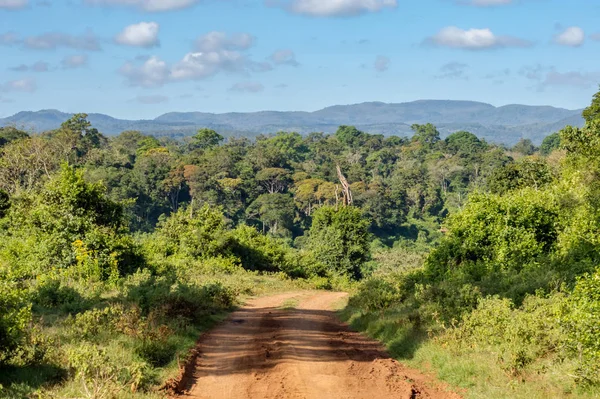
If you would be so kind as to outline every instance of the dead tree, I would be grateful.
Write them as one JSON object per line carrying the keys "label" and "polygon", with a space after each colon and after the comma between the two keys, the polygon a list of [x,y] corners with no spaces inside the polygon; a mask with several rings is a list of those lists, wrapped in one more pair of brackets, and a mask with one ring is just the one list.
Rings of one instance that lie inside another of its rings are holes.
{"label": "dead tree", "polygon": [[348,206],[352,205],[353,201],[352,194],[348,182],[343,174],[339,165],[340,164],[336,165],[338,176],[339,179],[342,186],[343,202],[344,206]]}

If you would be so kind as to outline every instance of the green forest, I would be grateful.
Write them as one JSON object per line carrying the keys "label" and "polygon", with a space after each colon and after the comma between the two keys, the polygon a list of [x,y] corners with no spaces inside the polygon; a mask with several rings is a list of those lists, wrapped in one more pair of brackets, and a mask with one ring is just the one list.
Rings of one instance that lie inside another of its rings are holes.
{"label": "green forest", "polygon": [[225,137],[207,127],[184,139],[148,136],[134,130],[107,137],[92,126],[85,114],[77,114],[56,130],[36,134],[13,127],[0,127],[0,398],[162,398],[198,337],[249,296],[293,289],[341,290],[352,295],[339,315],[355,329],[383,342],[395,358],[433,373],[468,397],[598,397],[600,391],[600,93],[583,113],[584,128],[568,127],[545,138],[538,148],[527,138],[510,148],[485,141],[463,130],[443,138],[433,124],[412,125],[413,137],[375,135],[342,125],[335,134],[282,132],[253,139]]}

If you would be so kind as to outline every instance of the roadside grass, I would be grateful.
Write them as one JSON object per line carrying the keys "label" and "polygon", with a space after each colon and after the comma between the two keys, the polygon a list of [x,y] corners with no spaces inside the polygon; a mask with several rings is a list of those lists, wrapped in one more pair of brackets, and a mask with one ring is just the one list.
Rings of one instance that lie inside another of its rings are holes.
{"label": "roadside grass", "polygon": [[[111,289],[86,295],[85,287],[75,287],[84,297],[77,299],[86,304],[76,309],[65,307],[46,308],[34,307],[35,337],[44,337],[30,346],[44,355],[41,365],[29,366],[25,360],[20,364],[0,366],[0,399],[47,398],[51,399],[74,398],[159,399],[167,397],[167,393],[159,389],[168,381],[179,376],[180,370],[201,335],[224,319],[250,296],[261,296],[292,290],[315,289],[315,284],[308,280],[292,280],[281,274],[262,274],[255,272],[237,271],[233,273],[200,273],[191,271],[177,278],[192,287],[218,286],[235,297],[232,305],[213,308],[209,306],[200,318],[162,318],[154,323],[152,316],[130,320],[127,311],[138,307],[127,307],[128,300],[117,290]],[[124,304],[126,312],[118,314],[117,321],[107,321],[104,313],[93,313],[113,308],[120,309]],[[186,297],[182,297],[183,303],[176,298],[175,305],[183,308],[174,310],[185,312]],[[283,305],[292,308],[298,306],[298,301],[289,301]],[[141,295],[150,295],[145,285],[141,285]],[[157,336],[163,328],[168,331],[164,338]],[[76,319],[88,314],[94,317]],[[85,371],[85,375],[78,373],[80,369]],[[116,330],[114,324],[120,324]]]}
{"label": "roadside grass", "polygon": [[338,313],[341,319],[349,323],[353,329],[383,343],[393,357],[408,366],[433,375],[438,379],[449,384],[455,391],[470,399],[534,399],[565,398],[588,399],[600,397],[600,388],[575,384],[574,365],[568,361],[551,357],[538,360],[517,375],[511,375],[500,365],[498,352],[493,347],[482,350],[455,347],[439,339],[444,333],[440,331],[435,333],[426,331],[409,320],[409,314],[402,309],[392,308],[379,312],[364,312],[347,306]]}

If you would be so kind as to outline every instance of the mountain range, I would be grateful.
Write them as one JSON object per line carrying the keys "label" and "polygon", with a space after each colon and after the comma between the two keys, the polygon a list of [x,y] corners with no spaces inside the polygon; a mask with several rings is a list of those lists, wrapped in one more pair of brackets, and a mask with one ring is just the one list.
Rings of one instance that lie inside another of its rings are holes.
{"label": "mountain range", "polygon": [[[499,107],[480,102],[443,100],[420,100],[415,102],[399,103],[370,102],[348,105],[335,105],[314,112],[284,111],[270,111],[239,113],[169,112],[150,120],[131,120],[119,119],[103,114],[91,113],[87,117],[97,129],[106,135],[114,135],[126,130],[137,130],[149,134],[179,137],[193,134],[198,128],[205,127],[211,128],[226,136],[245,136],[250,137],[280,131],[296,131],[300,133],[319,132],[333,132],[341,125],[353,125],[361,130],[375,134],[411,136],[411,124],[433,123],[437,126],[443,137],[457,130],[467,130],[490,142],[512,145],[522,138],[528,138],[539,144],[544,137],[568,125],[583,126],[582,110],[571,110],[547,106],[507,105]],[[72,115],[55,110],[41,110],[36,112],[24,111],[0,120],[0,127],[9,125],[30,131],[39,132],[57,128]]]}

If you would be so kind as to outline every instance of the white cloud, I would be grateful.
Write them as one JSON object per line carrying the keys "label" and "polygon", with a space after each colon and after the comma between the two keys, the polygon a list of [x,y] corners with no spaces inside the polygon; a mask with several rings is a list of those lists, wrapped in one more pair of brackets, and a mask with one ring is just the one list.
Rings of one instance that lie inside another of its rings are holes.
{"label": "white cloud", "polygon": [[280,65],[284,65],[299,66],[300,64],[296,61],[295,55],[293,51],[289,49],[282,49],[274,52],[269,58],[273,63]]}
{"label": "white cloud", "polygon": [[114,38],[116,42],[123,45],[148,48],[158,46],[160,43],[158,39],[159,28],[159,24],[155,22],[142,22],[130,25],[124,28],[125,29]]}
{"label": "white cloud", "polygon": [[73,69],[83,67],[87,65],[88,61],[88,56],[86,55],[72,55],[64,58],[61,62],[61,64],[64,69]]}
{"label": "white cloud", "polygon": [[28,0],[0,0],[0,9],[3,9],[14,10],[23,8],[27,6],[29,2]]}
{"label": "white cloud", "polygon": [[37,90],[37,85],[35,79],[31,78],[24,78],[26,79],[12,80],[0,85],[0,91],[13,92],[25,92],[32,93]]}
{"label": "white cloud", "polygon": [[148,95],[146,96],[137,96],[133,101],[143,104],[157,104],[164,103],[169,101],[169,97],[162,95]]}
{"label": "white cloud", "polygon": [[455,26],[452,26],[441,29],[438,33],[427,40],[429,42],[441,46],[453,48],[459,48],[473,50],[480,50],[504,47],[529,47],[531,43],[521,39],[509,36],[497,36],[489,28],[481,29],[472,29],[464,30]]}
{"label": "white cloud", "polygon": [[398,0],[292,0],[286,1],[266,0],[267,5],[276,6],[281,7],[292,13],[311,16],[320,17],[354,16],[371,12],[378,12],[388,8],[396,8],[398,4]]}
{"label": "white cloud", "polygon": [[133,86],[151,87],[160,86],[169,82],[188,80],[200,80],[217,74],[221,72],[235,72],[242,73],[267,71],[272,69],[271,65],[265,62],[259,63],[251,61],[242,51],[251,47],[255,39],[247,33],[227,34],[220,32],[211,32],[198,38],[195,44],[196,51],[188,53],[179,61],[170,65],[156,56],[126,63],[119,71],[126,78],[129,84]]}
{"label": "white cloud", "polygon": [[600,41],[600,32],[598,33],[597,33],[590,35],[590,38],[595,41]]}
{"label": "white cloud", "polygon": [[389,58],[385,56],[379,55],[376,59],[374,63],[374,67],[378,72],[382,72],[386,71],[389,67],[390,63],[391,62]]}
{"label": "white cloud", "polygon": [[120,68],[119,72],[128,80],[129,85],[133,86],[150,87],[161,86],[169,79],[169,68],[167,63],[155,56],[153,56],[143,62],[143,63],[140,67],[132,62],[128,62]]}
{"label": "white cloud", "polygon": [[245,50],[253,46],[255,39],[253,36],[247,33],[240,33],[228,34],[224,32],[213,31],[197,38],[195,42],[195,49],[202,52],[210,52],[226,50]]}
{"label": "white cloud", "polygon": [[196,4],[199,0],[85,0],[85,3],[90,5],[109,6],[126,6],[135,7],[144,11],[151,12],[160,12],[183,9],[190,7]]}
{"label": "white cloud", "polygon": [[579,47],[584,43],[585,39],[585,34],[583,30],[579,27],[573,26],[574,27],[569,27],[562,32],[558,34],[554,37],[554,42],[560,45],[574,47]]}
{"label": "white cloud", "polygon": [[251,93],[256,93],[260,92],[264,90],[264,86],[261,84],[257,82],[241,82],[233,85],[230,89],[230,91],[242,92]]}
{"label": "white cloud", "polygon": [[171,67],[171,78],[174,80],[185,80],[189,79],[194,80],[205,78],[213,75],[222,70],[235,71],[244,71],[246,64],[246,58],[239,52],[225,50],[217,52],[198,52],[186,54],[183,59]]}

